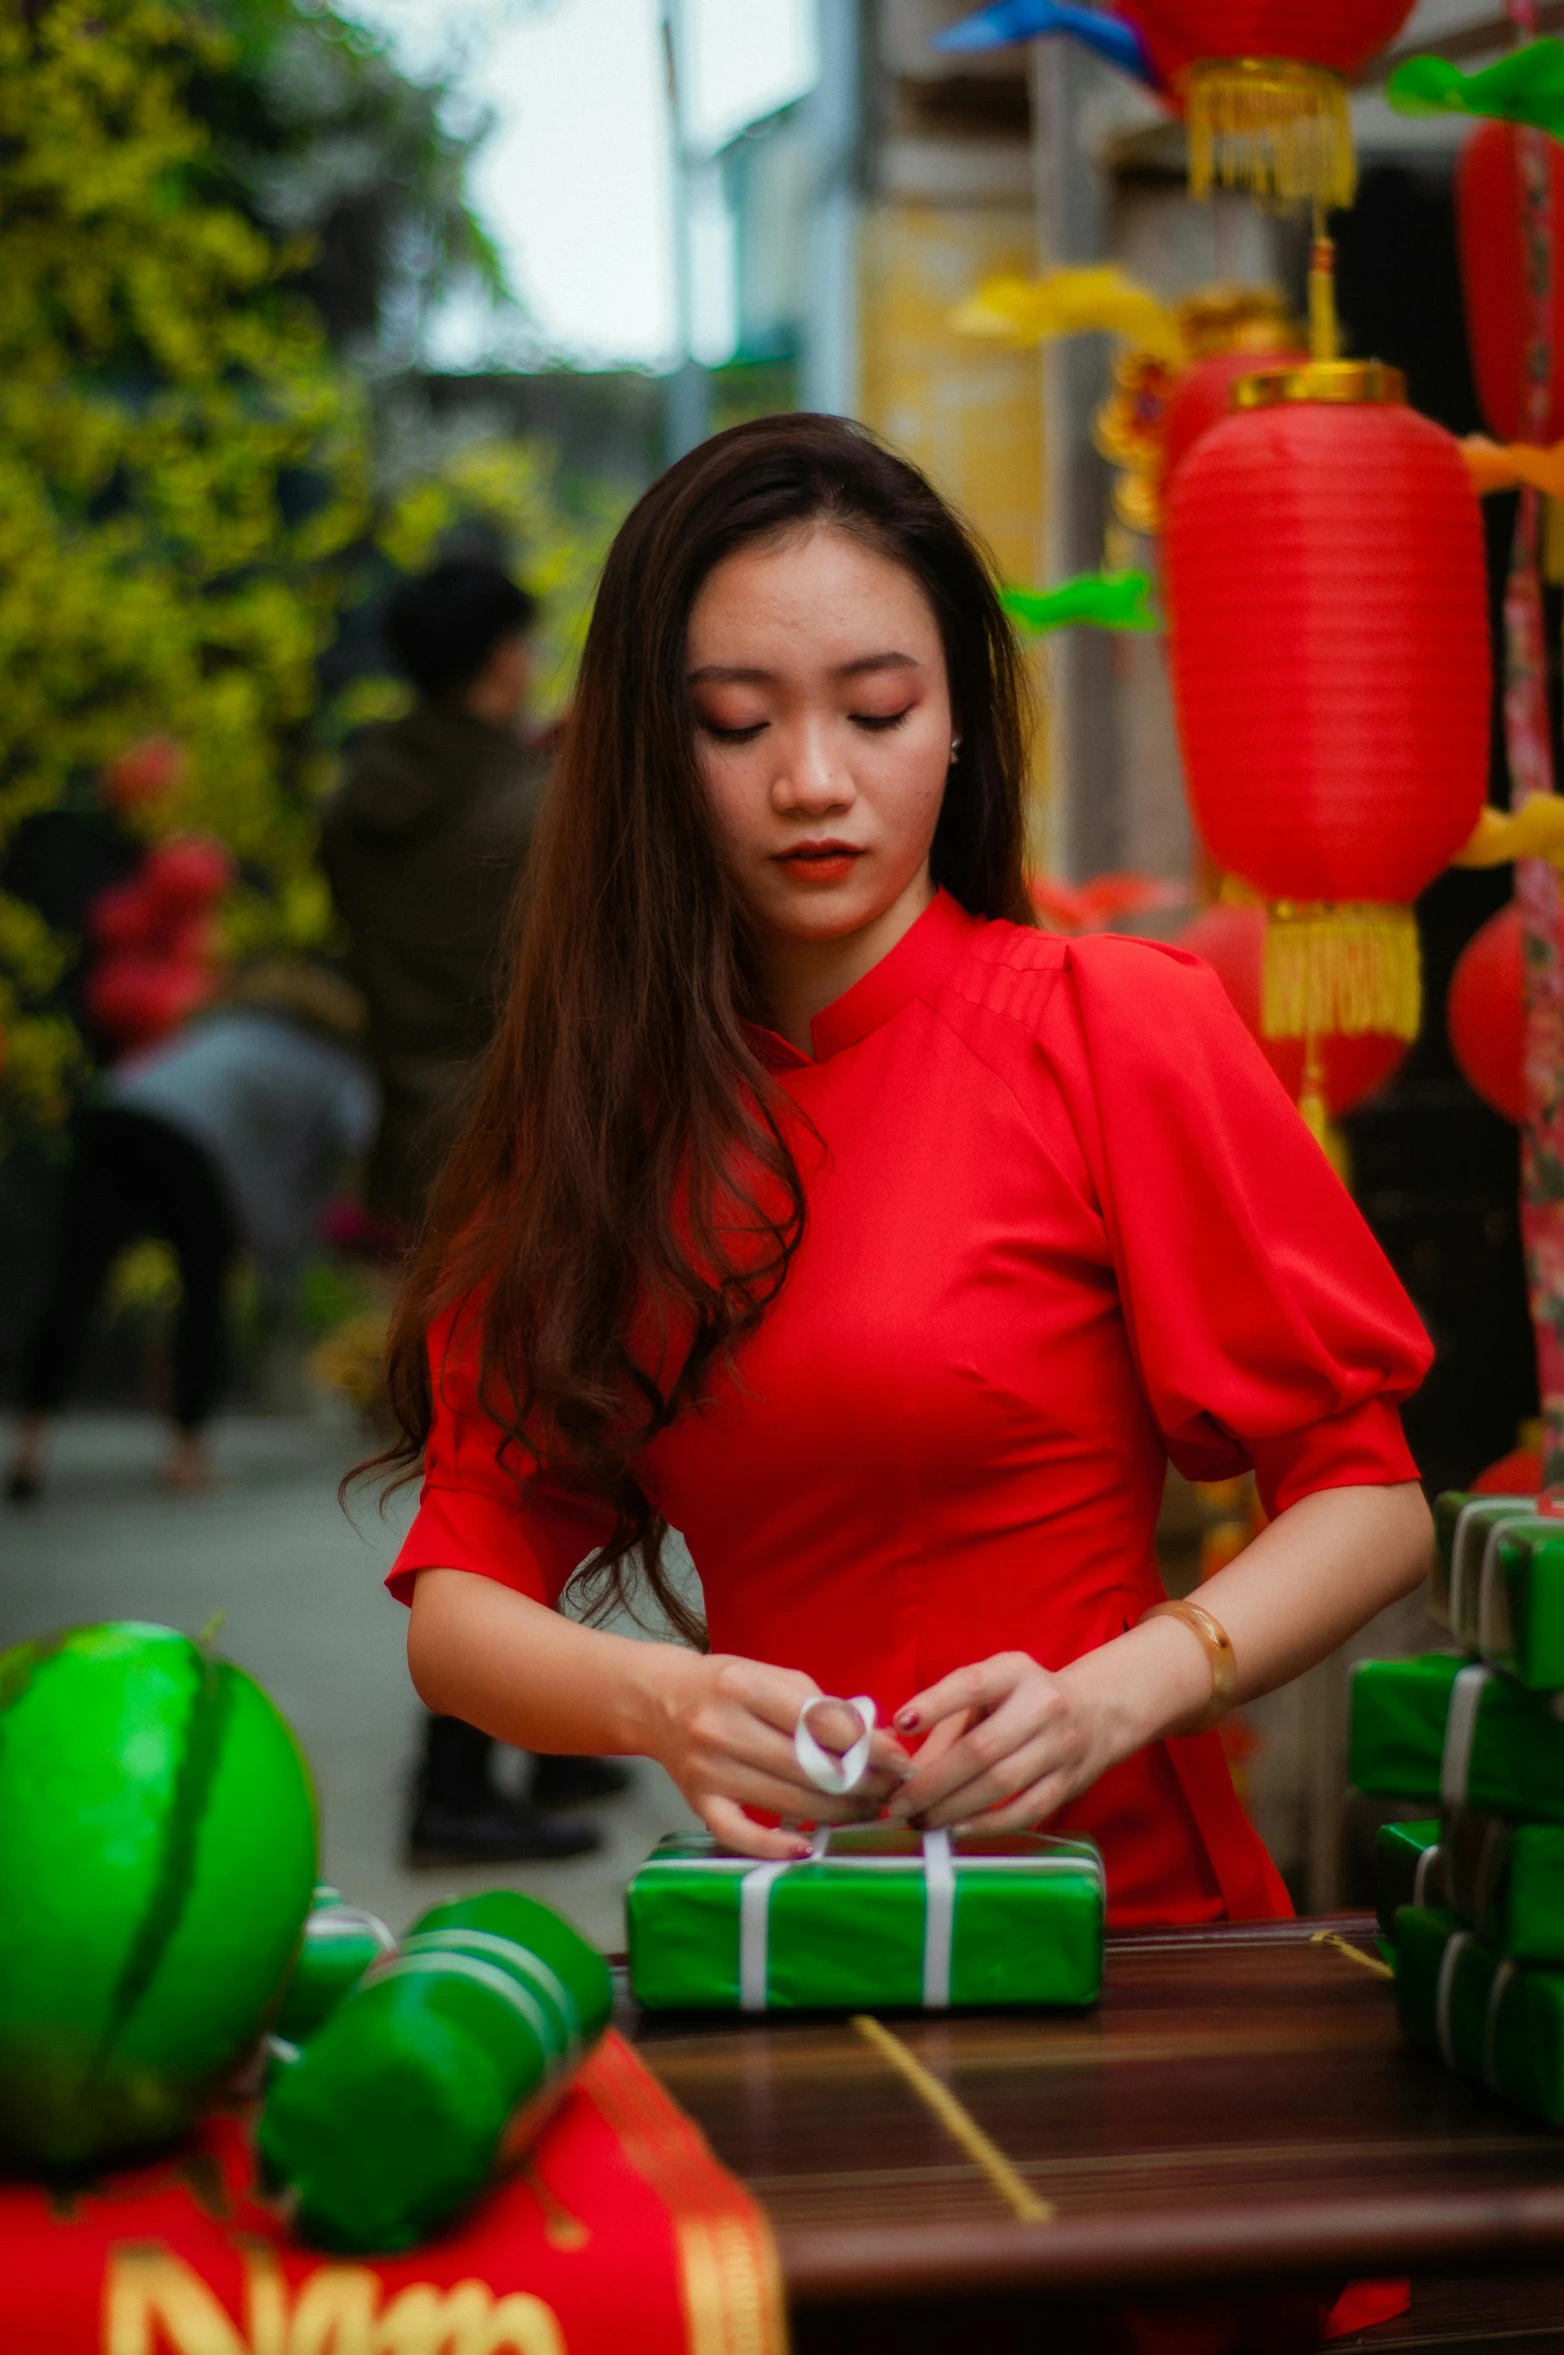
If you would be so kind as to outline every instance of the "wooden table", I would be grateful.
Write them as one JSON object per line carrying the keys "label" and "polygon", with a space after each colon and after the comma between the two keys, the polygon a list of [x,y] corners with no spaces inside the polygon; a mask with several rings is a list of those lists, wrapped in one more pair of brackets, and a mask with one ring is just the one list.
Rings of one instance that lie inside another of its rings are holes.
{"label": "wooden table", "polygon": [[[1131,2297],[1150,2301],[1367,2275],[1422,2276],[1412,2316],[1350,2344],[1456,2348],[1503,2343],[1517,2355],[1564,2349],[1564,2143],[1402,2044],[1388,1982],[1368,1967],[1372,1924],[1351,1919],[1124,1936],[1111,1940],[1102,2007],[1082,2017],[889,2018],[902,2055],[849,2021],[794,2019],[713,2024],[642,2015],[632,2031],[646,2060],[764,2206],[776,2233],[800,2350],[969,2346],[976,2355],[1068,2346],[1085,2311]],[[958,2097],[960,2115],[938,2114],[939,2087]]]}

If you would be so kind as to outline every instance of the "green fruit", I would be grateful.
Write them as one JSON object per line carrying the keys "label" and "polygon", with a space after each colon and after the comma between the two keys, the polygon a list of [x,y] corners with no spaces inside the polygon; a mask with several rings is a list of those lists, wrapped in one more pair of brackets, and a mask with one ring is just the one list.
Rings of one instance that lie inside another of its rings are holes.
{"label": "green fruit", "polygon": [[310,1903],[316,1868],[316,1814],[308,1772],[289,1728],[253,1680],[171,1629],[123,1622],[71,1631],[0,1655],[0,2155],[28,2164],[71,2166],[153,2145],[181,2131],[260,2035],[286,1981]]}

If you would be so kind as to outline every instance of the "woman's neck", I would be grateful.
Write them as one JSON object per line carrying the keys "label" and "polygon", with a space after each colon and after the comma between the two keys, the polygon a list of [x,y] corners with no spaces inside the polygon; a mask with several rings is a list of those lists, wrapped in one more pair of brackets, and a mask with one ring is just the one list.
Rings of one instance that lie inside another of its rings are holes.
{"label": "woman's neck", "polygon": [[812,1019],[845,993],[897,945],[933,901],[937,891],[925,867],[890,906],[854,932],[828,939],[804,940],[775,935],[763,936],[759,947],[772,1027],[805,1055],[813,1055]]}

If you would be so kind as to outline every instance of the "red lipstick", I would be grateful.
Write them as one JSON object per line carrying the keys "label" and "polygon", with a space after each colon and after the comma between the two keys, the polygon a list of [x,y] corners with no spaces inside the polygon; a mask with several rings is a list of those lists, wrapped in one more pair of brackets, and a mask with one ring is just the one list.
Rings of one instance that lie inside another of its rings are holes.
{"label": "red lipstick", "polygon": [[796,844],[787,852],[775,855],[776,862],[803,882],[823,885],[840,881],[850,873],[853,865],[862,852],[859,847],[835,838],[806,839]]}

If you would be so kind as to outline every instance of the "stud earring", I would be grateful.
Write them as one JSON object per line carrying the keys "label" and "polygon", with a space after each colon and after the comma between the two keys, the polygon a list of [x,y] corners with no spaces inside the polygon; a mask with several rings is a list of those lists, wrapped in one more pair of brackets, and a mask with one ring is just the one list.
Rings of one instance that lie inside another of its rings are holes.
{"label": "stud earring", "polygon": [[962,740],[958,734],[951,739],[950,754],[950,761],[953,766],[959,756]]}

